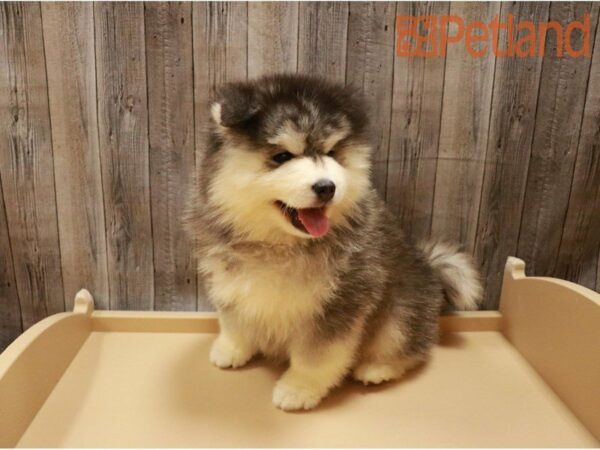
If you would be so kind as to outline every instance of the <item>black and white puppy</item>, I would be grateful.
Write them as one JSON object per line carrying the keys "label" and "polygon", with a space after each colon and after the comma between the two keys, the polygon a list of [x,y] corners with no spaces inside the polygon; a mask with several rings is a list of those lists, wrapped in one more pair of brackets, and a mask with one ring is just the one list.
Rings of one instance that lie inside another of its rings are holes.
{"label": "black and white puppy", "polygon": [[186,221],[210,297],[220,315],[220,333],[210,352],[210,360],[221,368],[240,367],[257,354],[289,360],[289,368],[274,387],[273,403],[284,410],[311,409],[349,374],[363,383],[379,383],[401,377],[405,371],[426,360],[438,335],[438,316],[446,300],[459,309],[476,309],[482,291],[478,276],[469,258],[452,245],[427,243],[416,247],[409,243],[369,183],[371,150],[367,130],[367,112],[359,96],[350,88],[306,76],[276,75],[253,81],[224,85],[211,108],[212,120],[197,180],[192,190]]}

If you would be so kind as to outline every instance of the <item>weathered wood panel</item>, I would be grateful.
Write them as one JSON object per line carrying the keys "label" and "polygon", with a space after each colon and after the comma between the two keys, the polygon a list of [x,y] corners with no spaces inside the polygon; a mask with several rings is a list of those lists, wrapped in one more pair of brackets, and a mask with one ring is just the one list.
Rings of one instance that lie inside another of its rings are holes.
{"label": "weathered wood panel", "polygon": [[[481,57],[472,57],[462,45],[449,45],[447,51],[441,125],[432,222],[432,232],[435,236],[459,242],[469,251],[473,249],[479,211],[480,195],[483,177],[485,156],[487,144],[495,62],[494,54],[490,50]],[[451,3],[449,14],[462,17],[465,23],[480,21],[488,23],[500,12],[500,3]],[[457,31],[453,23],[449,23],[449,35],[454,35]]]}
{"label": "weathered wood panel", "polygon": [[317,73],[331,80],[344,82],[346,73],[346,53],[349,7],[347,2],[299,2],[298,42],[298,72],[310,74]]}
{"label": "weathered wood panel", "polygon": [[572,184],[565,223],[562,229],[562,236],[555,269],[553,275],[575,281],[592,289],[599,287],[596,282],[597,256],[600,249],[600,33],[596,32],[593,58],[591,63],[589,79]]}
{"label": "weathered wood panel", "polygon": [[62,269],[67,309],[72,309],[74,297],[77,291],[85,286],[94,296],[97,308],[107,309],[109,304],[106,251],[106,241],[97,122],[93,3],[42,3],[43,28],[48,74],[48,84],[55,177]]}
{"label": "weathered wood panel", "polygon": [[600,250],[599,248],[598,254],[597,267],[596,286],[596,291],[600,291]]}
{"label": "weathered wood panel", "polygon": [[48,98],[40,6],[36,3],[1,3],[0,8],[0,174],[12,251],[17,289],[21,305],[23,327],[27,328],[48,315],[65,310],[57,219]]}
{"label": "weathered wood panel", "polygon": [[0,176],[0,353],[5,348],[22,332],[21,313],[15,280],[11,246],[8,227],[6,219],[5,208],[2,192],[2,185]]}
{"label": "weathered wood panel", "polygon": [[[556,57],[556,33],[548,33],[546,39],[546,53],[543,62],[533,144],[529,167],[517,254],[526,261],[531,274],[549,275],[554,272],[568,203],[576,156],[590,66],[590,58],[574,58],[566,54],[561,58]],[[584,13],[593,9],[590,38],[594,41],[599,4],[559,2],[551,3],[549,20],[556,21],[564,26],[574,20],[582,20]],[[574,48],[581,48],[581,35],[573,34]]]}
{"label": "weathered wood panel", "polygon": [[251,2],[246,5],[248,9],[247,24],[248,29],[247,48],[248,77],[253,78],[267,73],[280,72],[296,72],[298,60],[297,54],[298,48],[298,13],[299,3],[293,2]]}
{"label": "weathered wood panel", "polygon": [[373,151],[373,182],[380,195],[385,198],[387,175],[387,163],[389,155],[393,77],[395,44],[395,4],[383,2],[351,2],[349,14],[346,74],[346,82],[360,88],[368,103],[372,131]]}
{"label": "weathered wood panel", "polygon": [[201,138],[209,118],[209,102],[213,98],[216,88],[229,81],[239,81],[247,79],[248,63],[248,29],[247,25],[248,5],[241,2],[232,2],[228,3],[193,3],[194,65],[194,88],[196,129],[197,145],[197,151],[201,151],[198,144],[202,143]]}
{"label": "weathered wood panel", "polygon": [[[496,308],[505,256],[516,253],[527,261],[530,273],[563,277],[600,290],[600,48],[597,30],[599,3],[358,3],[340,2],[280,3],[206,2],[200,3],[69,3],[5,3],[0,6],[0,316],[0,348],[33,322],[71,305],[75,290],[84,286],[92,290],[100,307],[139,309],[210,309],[179,223],[185,189],[202,152],[210,98],[222,83],[282,71],[314,74],[355,85],[364,92],[369,106],[375,148],[373,182],[404,229],[416,240],[434,234],[462,242],[475,256],[487,284],[485,308]],[[488,23],[496,13],[539,24],[553,19],[564,25],[590,11],[593,58],[555,57],[555,31],[548,33],[545,58],[471,57],[462,42],[448,48],[447,58],[396,57],[395,16],[460,15],[466,23],[478,19]]]}
{"label": "weathered wood panel", "polygon": [[[209,102],[213,97],[217,87],[228,81],[237,81],[246,79],[248,67],[247,60],[248,30],[247,26],[248,10],[247,3],[193,3],[194,61],[194,102],[196,163],[200,162],[202,155],[206,128],[209,118]],[[212,308],[200,279],[198,276],[198,310],[211,310]]]}
{"label": "weathered wood panel", "polygon": [[148,121],[144,33],[144,12],[142,3],[95,3],[96,66],[97,70],[99,135],[107,237],[108,273],[110,293],[110,308],[115,309],[153,309],[153,254],[149,186]]}
{"label": "weathered wood panel", "polygon": [[192,179],[194,168],[194,112],[192,53],[192,16],[190,3],[174,3],[150,2],[145,5],[146,52],[147,62],[150,162],[150,178],[154,266],[154,310],[197,310],[196,268],[191,253],[191,247],[183,228],[181,220],[184,206],[184,193]]}
{"label": "weathered wood panel", "polygon": [[[475,242],[475,256],[486,286],[485,307],[493,308],[498,304],[504,265],[507,257],[516,253],[518,236],[528,167],[533,137],[542,58],[498,58],[496,63],[490,125],[478,223]],[[540,2],[508,2],[501,5],[501,20],[506,23],[509,14],[513,15],[516,23],[527,20],[538,23],[547,21],[549,4]],[[504,33],[499,44],[500,49],[507,49],[507,37]],[[516,34],[516,40],[526,36],[526,30]]]}
{"label": "weathered wood panel", "polygon": [[[435,178],[439,140],[445,65],[445,58],[396,57],[394,63],[394,75],[389,157],[387,163],[387,178],[386,203],[408,235],[417,241],[430,236]],[[449,11],[449,4],[440,2],[432,3],[407,3],[397,3],[396,16],[418,16],[447,15]]]}

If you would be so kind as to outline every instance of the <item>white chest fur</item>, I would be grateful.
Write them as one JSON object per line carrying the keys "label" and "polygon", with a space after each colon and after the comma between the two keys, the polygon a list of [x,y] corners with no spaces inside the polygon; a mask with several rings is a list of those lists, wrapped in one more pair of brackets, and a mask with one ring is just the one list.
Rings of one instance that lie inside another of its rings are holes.
{"label": "white chest fur", "polygon": [[283,353],[293,335],[306,329],[307,321],[311,320],[320,312],[324,302],[333,290],[335,278],[328,268],[327,260],[324,254],[278,254],[262,250],[240,251],[228,247],[221,249],[214,249],[201,263],[201,269],[208,275],[210,282],[210,295],[217,308],[232,314],[244,334],[254,340],[257,346],[265,353]]}

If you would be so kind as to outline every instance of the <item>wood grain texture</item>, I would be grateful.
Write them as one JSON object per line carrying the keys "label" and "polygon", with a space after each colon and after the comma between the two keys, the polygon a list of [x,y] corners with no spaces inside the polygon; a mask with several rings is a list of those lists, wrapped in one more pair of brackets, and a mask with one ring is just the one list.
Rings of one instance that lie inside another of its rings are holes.
{"label": "wood grain texture", "polygon": [[185,200],[183,194],[191,181],[194,171],[194,109],[192,55],[192,16],[190,3],[173,3],[151,2],[145,4],[146,55],[147,61],[150,162],[150,178],[154,266],[154,310],[197,310],[196,264],[191,255],[191,245],[183,228],[181,219]]}
{"label": "wood grain texture", "polygon": [[[402,227],[416,240],[435,235],[462,242],[475,256],[486,283],[485,308],[496,308],[506,255],[524,257],[532,274],[558,276],[600,290],[600,36],[598,32],[599,3],[501,3],[200,2],[194,3],[4,3],[0,5],[0,349],[19,332],[47,315],[71,307],[74,292],[82,286],[92,290],[98,307],[117,309],[211,310],[179,223],[187,184],[202,155],[210,101],[216,89],[226,82],[282,71],[314,74],[357,86],[368,99],[375,151],[373,181]],[[552,19],[564,25],[590,11],[592,58],[555,57],[555,31],[548,33],[545,58],[471,57],[461,43],[449,46],[446,58],[412,58],[395,56],[395,16],[461,15],[465,22],[513,16],[516,23],[527,19],[539,24]]]}
{"label": "wood grain texture", "polygon": [[[248,4],[239,2],[230,2],[226,3],[193,3],[193,22],[194,44],[193,52],[194,66],[194,103],[196,164],[200,163],[204,149],[206,128],[209,120],[209,103],[218,87],[227,81],[246,80],[248,67],[247,60],[248,30],[247,26],[248,10]],[[204,311],[214,309],[209,301],[200,277],[198,277],[198,289],[197,298],[198,310]]]}
{"label": "wood grain texture", "polygon": [[[417,241],[429,237],[431,232],[431,221],[439,139],[445,66],[446,62],[444,58],[401,57],[396,56],[394,63],[394,75],[389,157],[387,163],[386,203],[407,234]],[[440,2],[432,3],[414,3],[402,2],[397,4],[396,16],[416,16],[447,15],[449,10],[449,4]]]}
{"label": "wood grain texture", "polygon": [[310,74],[317,73],[331,80],[344,82],[346,73],[346,53],[349,7],[347,2],[299,2],[298,42],[298,72]]}
{"label": "wood grain texture", "polygon": [[247,22],[248,32],[247,48],[248,58],[248,77],[252,78],[275,72],[296,72],[298,60],[297,54],[298,48],[298,14],[299,2],[251,2],[247,4],[248,12]]}
{"label": "wood grain texture", "polygon": [[[241,2],[225,2],[221,3],[193,3],[194,65],[194,86],[196,138],[201,139],[209,118],[209,102],[213,98],[216,88],[229,81],[239,81],[247,79],[248,61],[248,30],[247,25],[248,5]],[[197,151],[202,142],[197,140]]]}
{"label": "wood grain texture", "polygon": [[[516,254],[518,237],[527,173],[533,138],[542,60],[538,58],[498,58],[496,63],[490,125],[478,222],[475,241],[475,257],[486,286],[484,305],[489,309],[495,309],[498,305],[504,265],[508,256]],[[549,4],[540,2],[506,2],[501,5],[501,20],[506,23],[509,14],[514,16],[515,22],[530,21],[540,23],[548,21]],[[502,33],[499,49],[507,49],[507,35]],[[527,33],[522,31],[514,38],[519,39]]]}
{"label": "wood grain texture", "polygon": [[[576,58],[566,55],[561,58],[555,56],[556,38],[554,33],[548,33],[546,40],[546,55],[543,61],[534,137],[529,167],[519,239],[517,256],[525,260],[532,275],[550,275],[554,272],[571,189],[586,91],[590,70],[590,58]],[[565,25],[569,22],[582,19],[585,12],[593,10],[591,21],[591,40],[594,41],[598,14],[598,3],[563,3],[551,3],[549,19]],[[581,35],[573,35],[574,48],[581,48]]]}
{"label": "wood grain texture", "polygon": [[2,192],[2,184],[0,178],[0,353],[22,332],[21,313],[15,279],[11,245],[9,235],[8,225],[6,220],[5,207]]}
{"label": "wood grain texture", "polygon": [[389,149],[393,77],[395,46],[395,4],[383,2],[350,2],[350,14],[348,26],[348,34],[346,76],[346,83],[354,85],[361,90],[368,104],[372,131],[373,155],[373,182],[380,195],[385,198]]}
{"label": "wood grain texture", "polygon": [[585,103],[572,184],[565,223],[562,229],[562,237],[553,276],[569,279],[592,289],[600,287],[596,282],[597,256],[600,249],[600,34],[597,30]]}
{"label": "wood grain texture", "polygon": [[96,103],[96,82],[94,48],[94,32],[93,3],[42,3],[43,28],[48,74],[49,107],[52,119],[51,124],[61,257],[66,307],[72,310],[75,293],[84,287],[91,292],[99,309],[108,309],[109,302],[106,250],[106,241]]}
{"label": "wood grain texture", "polygon": [[153,257],[149,181],[148,126],[145,50],[144,39],[144,12],[142,3],[95,3],[96,60],[98,95],[98,115],[103,187],[106,221],[108,268],[111,309],[153,309]]}
{"label": "wood grain texture", "polygon": [[[432,222],[432,234],[438,237],[459,242],[470,252],[474,246],[488,135],[495,60],[493,53],[489,51],[482,57],[474,58],[466,50],[462,43],[457,45],[448,45],[446,63],[441,125]],[[500,3],[485,3],[452,3],[450,7],[450,15],[461,16],[465,23],[480,21],[488,23],[500,12]],[[455,27],[449,24],[449,35],[454,35],[456,31]]]}
{"label": "wood grain texture", "polygon": [[41,15],[39,3],[1,3],[0,9],[0,174],[11,243],[17,289],[21,305],[23,327],[27,328],[48,315],[65,310],[55,195],[55,189],[45,61],[43,47]]}

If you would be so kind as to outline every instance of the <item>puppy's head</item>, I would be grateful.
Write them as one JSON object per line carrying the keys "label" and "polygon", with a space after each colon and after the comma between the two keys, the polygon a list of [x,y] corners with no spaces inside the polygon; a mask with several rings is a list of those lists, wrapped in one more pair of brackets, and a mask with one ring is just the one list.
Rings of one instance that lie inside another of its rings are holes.
{"label": "puppy's head", "polygon": [[305,76],[280,75],[251,82],[229,84],[224,87],[211,107],[212,121],[211,136],[213,144],[208,156],[215,163],[206,165],[204,170],[215,172],[203,175],[209,180],[208,193],[210,203],[219,209],[221,221],[251,239],[284,242],[301,238],[318,238],[325,235],[334,227],[343,225],[348,214],[369,188],[370,148],[365,134],[366,114],[363,104],[351,89]]}

